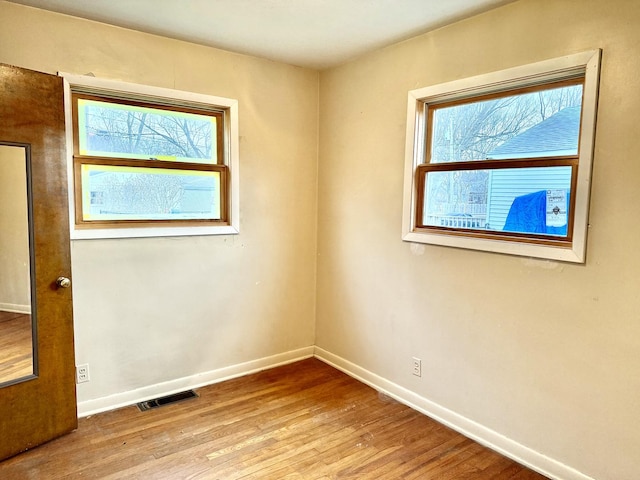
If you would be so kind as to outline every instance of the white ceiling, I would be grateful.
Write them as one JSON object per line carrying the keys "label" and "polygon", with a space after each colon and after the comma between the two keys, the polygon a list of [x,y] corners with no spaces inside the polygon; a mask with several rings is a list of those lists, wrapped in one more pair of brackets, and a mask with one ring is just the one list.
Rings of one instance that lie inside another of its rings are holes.
{"label": "white ceiling", "polygon": [[510,2],[514,0],[90,0],[9,0],[17,3],[98,21],[110,24],[306,67],[321,69],[337,65],[359,55]]}

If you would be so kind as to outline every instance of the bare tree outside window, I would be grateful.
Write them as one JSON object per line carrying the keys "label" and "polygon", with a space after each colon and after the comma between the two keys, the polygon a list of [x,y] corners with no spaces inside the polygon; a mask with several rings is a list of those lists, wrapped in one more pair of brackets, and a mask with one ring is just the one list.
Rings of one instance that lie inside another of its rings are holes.
{"label": "bare tree outside window", "polygon": [[92,152],[102,152],[124,156],[130,155],[134,158],[182,158],[192,162],[215,163],[216,117],[138,107],[133,107],[89,100],[80,100],[80,116],[85,128],[81,130],[87,136],[80,139],[81,149]]}
{"label": "bare tree outside window", "polygon": [[191,218],[218,218],[220,206],[217,197],[219,186],[219,172],[193,172],[189,174],[177,172],[167,169],[154,169],[120,166],[103,166],[85,165],[83,169],[83,181],[92,200],[86,206],[88,215],[93,218],[128,219],[137,219],[184,218],[185,214]]}
{"label": "bare tree outside window", "polygon": [[[571,85],[528,93],[468,103],[461,103],[450,106],[434,107],[430,157],[430,163],[463,162],[486,160],[492,152],[503,144],[566,108],[582,105],[582,85]],[[428,202],[424,213],[439,225],[443,216],[470,216],[480,218],[486,213],[490,174],[489,170],[478,170],[469,169],[448,172],[436,175],[428,175],[425,194]],[[478,228],[479,222],[473,222],[474,228]]]}
{"label": "bare tree outside window", "polygon": [[[144,161],[216,164],[217,160],[217,119],[215,115],[199,114],[87,99],[78,99],[79,147],[81,154],[92,156]],[[186,175],[184,171],[145,167],[145,163],[134,167],[125,165],[100,168],[90,168],[85,178],[93,199],[89,206],[92,216],[164,218],[187,214],[211,216],[213,192],[216,188],[214,180],[197,174]]]}
{"label": "bare tree outside window", "polygon": [[101,174],[107,176],[101,186],[104,192],[103,209],[108,209],[106,213],[129,214],[168,214],[178,208],[184,195],[184,188],[178,177],[166,175],[152,175],[112,173]]}

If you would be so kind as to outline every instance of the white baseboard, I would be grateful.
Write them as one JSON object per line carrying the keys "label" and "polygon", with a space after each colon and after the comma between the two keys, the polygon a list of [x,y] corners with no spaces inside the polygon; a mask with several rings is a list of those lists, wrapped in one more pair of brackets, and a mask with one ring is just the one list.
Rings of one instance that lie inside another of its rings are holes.
{"label": "white baseboard", "polygon": [[392,382],[322,348],[310,346],[292,351],[210,371],[105,397],[78,402],[78,416],[83,417],[135,404],[142,401],[220,382],[308,358],[313,356],[354,378],[449,427],[491,449],[550,478],[558,480],[594,480],[594,479],[562,463],[508,438],[503,435]]}
{"label": "white baseboard", "polygon": [[318,347],[315,347],[315,357],[354,378],[449,427],[465,436],[550,478],[560,480],[594,480],[594,479],[558,461],[548,457],[476,422],[427,399],[407,389],[356,365],[351,362]]}
{"label": "white baseboard", "polygon": [[280,354],[251,361],[161,383],[105,397],[78,402],[78,417],[82,418],[95,414],[131,405],[147,400],[224,381],[293,362],[314,356],[314,347],[310,346]]}
{"label": "white baseboard", "polygon": [[29,305],[12,304],[6,303],[0,303],[0,311],[4,311],[14,313],[31,314],[31,306]]}

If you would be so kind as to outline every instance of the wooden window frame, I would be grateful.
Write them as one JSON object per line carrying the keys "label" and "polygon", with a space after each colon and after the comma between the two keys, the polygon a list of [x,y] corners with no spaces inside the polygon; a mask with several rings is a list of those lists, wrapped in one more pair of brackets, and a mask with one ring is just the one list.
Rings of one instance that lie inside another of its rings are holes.
{"label": "wooden window frame", "polygon": [[[65,106],[67,130],[71,239],[146,237],[234,234],[239,233],[238,128],[238,104],[236,100],[175,90],[60,73],[65,79]],[[211,116],[216,118],[216,150],[214,163],[148,159],[139,159],[114,156],[104,156],[82,155],[79,148],[77,99],[86,99],[112,103]],[[82,165],[105,165],[141,168],[175,169],[181,171],[205,171],[220,173],[220,219],[163,219],[153,220],[143,219],[83,220],[83,204],[81,169]]]}
{"label": "wooden window frame", "polygon": [[[580,263],[585,261],[589,195],[592,165],[601,50],[595,50],[505,70],[410,91],[408,100],[403,219],[403,240],[408,241]],[[431,143],[434,111],[441,108],[507,96],[533,92],[548,88],[583,84],[582,111],[577,155],[561,155],[549,157],[477,160],[431,163]],[[551,166],[571,166],[571,192],[566,236],[508,232],[482,229],[424,225],[425,182],[429,172],[530,168]]]}

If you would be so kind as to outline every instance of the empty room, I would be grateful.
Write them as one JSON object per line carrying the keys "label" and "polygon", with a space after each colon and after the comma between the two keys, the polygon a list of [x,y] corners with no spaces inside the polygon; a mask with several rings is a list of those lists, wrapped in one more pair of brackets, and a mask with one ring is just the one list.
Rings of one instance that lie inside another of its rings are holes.
{"label": "empty room", "polygon": [[0,0],[0,479],[138,478],[143,479],[483,479],[634,480],[640,478],[640,242],[640,140],[636,108],[640,108],[640,1],[636,0],[234,0]]}

